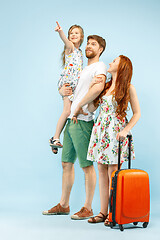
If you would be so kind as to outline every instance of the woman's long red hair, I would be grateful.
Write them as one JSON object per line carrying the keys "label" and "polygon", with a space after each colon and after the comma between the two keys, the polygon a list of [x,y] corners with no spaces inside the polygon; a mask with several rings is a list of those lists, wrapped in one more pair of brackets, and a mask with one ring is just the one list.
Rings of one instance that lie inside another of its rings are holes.
{"label": "woman's long red hair", "polygon": [[[122,55],[120,55],[120,60],[117,72],[117,77],[115,85],[114,94],[114,98],[116,102],[116,114],[121,120],[127,115],[126,112],[128,105],[129,99],[130,101],[129,91],[132,75],[133,69],[131,60],[127,57]],[[110,81],[106,83],[104,89],[98,98],[97,97],[94,101],[95,107],[98,104],[101,97],[106,94],[107,91],[110,87],[112,83],[112,78]]]}

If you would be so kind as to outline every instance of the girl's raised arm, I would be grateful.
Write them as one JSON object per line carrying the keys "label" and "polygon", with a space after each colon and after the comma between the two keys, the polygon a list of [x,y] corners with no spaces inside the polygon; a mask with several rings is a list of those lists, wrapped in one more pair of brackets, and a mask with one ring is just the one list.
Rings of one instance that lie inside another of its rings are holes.
{"label": "girl's raised arm", "polygon": [[59,33],[60,37],[64,43],[65,45],[65,47],[68,52],[72,52],[74,50],[74,46],[72,42],[70,41],[69,40],[65,35],[63,31],[61,26],[59,25],[58,21],[56,21],[57,25],[55,29],[55,31]]}

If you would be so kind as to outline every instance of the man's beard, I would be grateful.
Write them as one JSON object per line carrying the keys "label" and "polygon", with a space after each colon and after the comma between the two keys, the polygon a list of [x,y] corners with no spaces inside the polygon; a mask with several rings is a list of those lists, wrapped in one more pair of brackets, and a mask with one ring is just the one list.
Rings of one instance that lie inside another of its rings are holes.
{"label": "man's beard", "polygon": [[90,59],[94,58],[96,55],[94,51],[90,52],[86,52],[85,50],[86,56],[89,60]]}

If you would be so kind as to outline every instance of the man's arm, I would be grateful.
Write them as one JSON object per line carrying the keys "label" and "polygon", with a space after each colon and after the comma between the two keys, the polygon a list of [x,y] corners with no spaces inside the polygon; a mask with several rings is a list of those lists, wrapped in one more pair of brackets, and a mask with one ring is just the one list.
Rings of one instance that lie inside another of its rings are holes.
{"label": "man's arm", "polygon": [[91,87],[88,92],[78,105],[79,107],[83,107],[84,105],[88,104],[98,97],[102,91],[103,91],[106,79],[106,76],[101,74],[102,75],[98,75],[95,77],[98,77],[102,79],[102,82],[96,84]]}
{"label": "man's arm", "polygon": [[78,115],[81,108],[85,105],[90,103],[99,96],[102,91],[103,91],[106,79],[106,76],[102,74],[96,76],[100,78],[103,80],[99,83],[95,84],[90,88],[88,92],[78,105],[74,113],[74,116],[77,116]]}

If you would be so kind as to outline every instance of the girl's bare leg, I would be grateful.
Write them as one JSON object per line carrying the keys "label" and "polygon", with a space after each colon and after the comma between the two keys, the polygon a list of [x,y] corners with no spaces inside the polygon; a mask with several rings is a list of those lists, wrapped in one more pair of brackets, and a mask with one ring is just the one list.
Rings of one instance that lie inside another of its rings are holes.
{"label": "girl's bare leg", "polygon": [[56,127],[56,131],[54,135],[54,139],[59,139],[60,137],[60,135],[62,131],[67,119],[70,114],[71,108],[71,104],[72,102],[70,101],[68,97],[64,97],[63,100],[63,111],[59,119]]}

